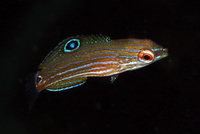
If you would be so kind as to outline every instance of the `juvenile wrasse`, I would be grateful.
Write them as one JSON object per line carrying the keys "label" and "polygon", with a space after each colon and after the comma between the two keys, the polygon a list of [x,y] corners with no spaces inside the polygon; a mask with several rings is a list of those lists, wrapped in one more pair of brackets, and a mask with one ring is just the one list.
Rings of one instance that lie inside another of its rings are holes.
{"label": "juvenile wrasse", "polygon": [[90,36],[78,36],[70,37],[64,40],[57,45],[45,58],[39,66],[40,71],[38,71],[35,77],[35,84],[38,92],[43,90],[54,91],[60,91],[73,88],[81,85],[85,83],[88,77],[93,77],[114,76],[125,71],[134,70],[148,65],[167,56],[168,54],[166,49],[150,40],[146,39],[125,39],[111,40],[110,37],[103,35],[92,35]]}

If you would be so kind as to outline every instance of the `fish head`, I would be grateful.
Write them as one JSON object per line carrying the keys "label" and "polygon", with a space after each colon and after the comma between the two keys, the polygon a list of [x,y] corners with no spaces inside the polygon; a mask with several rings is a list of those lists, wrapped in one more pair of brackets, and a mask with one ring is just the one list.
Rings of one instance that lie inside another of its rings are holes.
{"label": "fish head", "polygon": [[118,57],[119,57],[120,67],[120,71],[123,70],[123,71],[132,70],[138,69],[144,67],[161,59],[168,56],[168,49],[164,48],[163,47],[148,39],[123,39],[121,40],[117,40],[117,42],[121,42],[122,45],[124,45],[124,47],[120,53]]}

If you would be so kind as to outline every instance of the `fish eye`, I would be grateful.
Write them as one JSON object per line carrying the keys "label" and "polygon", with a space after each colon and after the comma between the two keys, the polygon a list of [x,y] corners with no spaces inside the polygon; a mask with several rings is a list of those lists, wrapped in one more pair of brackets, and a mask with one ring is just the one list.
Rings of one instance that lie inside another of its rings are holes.
{"label": "fish eye", "polygon": [[42,81],[42,76],[38,76],[36,80],[37,82],[38,83]]}
{"label": "fish eye", "polygon": [[69,40],[65,45],[64,48],[64,52],[71,52],[79,48],[80,44],[80,40],[78,39],[73,39]]}
{"label": "fish eye", "polygon": [[151,60],[152,58],[152,56],[148,54],[146,54],[142,57],[146,60]]}
{"label": "fish eye", "polygon": [[139,53],[138,58],[141,62],[148,63],[152,62],[154,59],[154,53],[150,50],[143,50]]}

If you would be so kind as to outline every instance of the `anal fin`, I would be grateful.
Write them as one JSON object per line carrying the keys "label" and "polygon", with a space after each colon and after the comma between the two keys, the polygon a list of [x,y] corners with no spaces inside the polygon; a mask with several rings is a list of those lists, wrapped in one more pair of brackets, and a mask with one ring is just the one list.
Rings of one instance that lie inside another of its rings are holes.
{"label": "anal fin", "polygon": [[66,90],[77,87],[82,85],[86,82],[87,78],[88,77],[75,77],[73,78],[72,78],[64,80],[58,81],[55,83],[47,87],[46,86],[46,90],[51,91],[55,91],[53,92],[57,91],[61,91]]}

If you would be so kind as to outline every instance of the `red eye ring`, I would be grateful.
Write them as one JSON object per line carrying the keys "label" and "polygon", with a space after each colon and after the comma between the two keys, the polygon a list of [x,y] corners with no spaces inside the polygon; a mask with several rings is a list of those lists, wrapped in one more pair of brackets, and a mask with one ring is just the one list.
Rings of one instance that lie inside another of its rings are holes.
{"label": "red eye ring", "polygon": [[138,58],[141,62],[148,63],[152,62],[153,61],[155,57],[153,52],[150,50],[144,50],[140,51],[140,53],[138,54]]}

